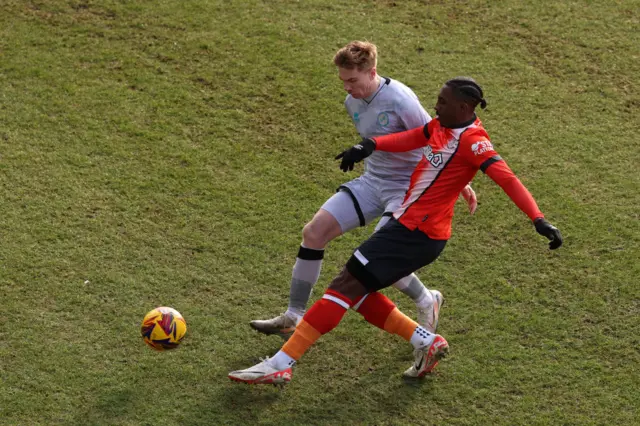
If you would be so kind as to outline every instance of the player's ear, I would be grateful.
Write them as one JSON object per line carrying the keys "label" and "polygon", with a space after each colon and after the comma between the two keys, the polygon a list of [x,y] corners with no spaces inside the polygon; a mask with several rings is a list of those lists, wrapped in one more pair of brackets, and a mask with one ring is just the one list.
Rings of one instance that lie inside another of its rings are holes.
{"label": "player's ear", "polygon": [[373,66],[369,72],[370,73],[370,77],[371,79],[375,78],[375,77],[377,73],[377,69],[375,65],[374,68]]}

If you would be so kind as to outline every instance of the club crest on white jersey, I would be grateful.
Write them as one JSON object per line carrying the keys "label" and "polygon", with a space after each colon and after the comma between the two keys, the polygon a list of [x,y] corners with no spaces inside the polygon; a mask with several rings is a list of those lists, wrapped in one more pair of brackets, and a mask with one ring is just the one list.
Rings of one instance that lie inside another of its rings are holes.
{"label": "club crest on white jersey", "polygon": [[385,127],[389,125],[390,121],[390,120],[389,116],[387,112],[380,112],[377,117],[377,122],[381,127]]}

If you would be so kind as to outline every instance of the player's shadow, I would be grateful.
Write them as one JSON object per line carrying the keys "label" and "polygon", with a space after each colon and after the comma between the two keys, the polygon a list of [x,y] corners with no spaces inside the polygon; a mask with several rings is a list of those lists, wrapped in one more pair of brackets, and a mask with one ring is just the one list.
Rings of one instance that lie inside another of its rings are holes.
{"label": "player's shadow", "polygon": [[[274,404],[299,398],[306,382],[313,381],[312,377],[297,381],[284,387],[260,386],[233,384],[215,395],[216,402],[225,413],[241,413],[235,420],[230,418],[222,419],[225,424],[263,424],[296,425],[313,424],[317,425],[350,424],[373,424],[363,418],[364,412],[368,418],[389,419],[404,417],[408,408],[418,399],[430,399],[432,376],[422,380],[406,380],[396,375],[390,380],[388,389],[374,393],[368,392],[372,385],[377,385],[380,379],[375,375],[387,374],[381,371],[368,374],[356,381],[337,377],[332,387],[300,400],[299,409],[293,410],[275,410],[265,417]],[[341,413],[341,417],[337,420],[336,413]]]}
{"label": "player's shadow", "polygon": [[[254,365],[260,361],[259,355],[276,353],[283,341],[270,336],[252,335],[251,350],[239,356],[218,358],[215,366],[203,380],[211,381],[212,385],[196,404],[196,409],[185,415],[186,424],[216,424],[235,425],[258,424],[297,425],[374,424],[378,423],[393,424],[394,419],[406,419],[408,409],[426,406],[435,399],[433,395],[437,374],[417,380],[403,379],[401,375],[403,370],[410,366],[413,359],[411,346],[400,339],[394,339],[384,332],[366,325],[359,316],[351,315],[342,326],[318,341],[294,368],[292,383],[281,388],[267,385],[249,385],[233,382],[225,376],[229,371]],[[335,418],[337,412],[341,417]]]}
{"label": "player's shadow", "polygon": [[70,424],[79,426],[117,424],[136,416],[135,400],[136,398],[135,392],[130,389],[105,389],[99,393],[99,398],[95,405],[91,405],[87,407],[86,411],[81,411],[75,419]]}
{"label": "player's shadow", "polygon": [[[437,375],[418,380],[403,379],[396,365],[409,366],[412,359],[403,341],[390,349],[391,364],[379,363],[372,368],[360,365],[352,359],[347,361],[348,369],[337,358],[352,351],[352,347],[343,349],[340,355],[332,355],[330,360],[324,363],[328,350],[324,342],[319,342],[295,369],[292,383],[283,387],[263,385],[248,385],[229,381],[227,385],[220,388],[199,403],[207,405],[206,401],[210,401],[210,406],[200,406],[190,419],[191,424],[200,424],[205,417],[215,415],[217,424],[241,425],[246,424],[313,425],[330,424],[372,424],[370,420],[363,423],[363,412],[370,419],[389,419],[405,417],[408,408],[419,400],[421,404],[430,399],[433,382]],[[241,361],[234,360],[233,365],[253,365],[260,360],[251,356]],[[225,378],[210,378],[214,380],[229,380]],[[341,413],[342,417],[337,419],[335,413]],[[327,341],[327,347],[336,343]],[[283,409],[277,405],[284,404],[287,408]],[[325,387],[319,387],[319,383],[325,383]]]}

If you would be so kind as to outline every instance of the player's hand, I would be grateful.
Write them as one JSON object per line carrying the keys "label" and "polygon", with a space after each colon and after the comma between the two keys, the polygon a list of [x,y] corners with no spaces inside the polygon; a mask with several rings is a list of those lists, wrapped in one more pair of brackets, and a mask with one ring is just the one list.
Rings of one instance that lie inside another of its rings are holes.
{"label": "player's hand", "polygon": [[478,204],[477,197],[475,192],[469,184],[462,190],[461,195],[465,200],[467,202],[469,211],[472,216],[475,212]]}
{"label": "player's hand", "polygon": [[563,240],[559,230],[548,222],[543,218],[539,218],[534,221],[534,223],[536,230],[540,235],[544,236],[550,240],[549,247],[552,251],[558,248],[563,244]]}
{"label": "player's hand", "polygon": [[339,154],[335,158],[336,160],[341,159],[340,169],[344,172],[351,170],[353,170],[355,163],[359,162],[373,153],[376,145],[374,139],[364,138],[361,142],[346,150]]}

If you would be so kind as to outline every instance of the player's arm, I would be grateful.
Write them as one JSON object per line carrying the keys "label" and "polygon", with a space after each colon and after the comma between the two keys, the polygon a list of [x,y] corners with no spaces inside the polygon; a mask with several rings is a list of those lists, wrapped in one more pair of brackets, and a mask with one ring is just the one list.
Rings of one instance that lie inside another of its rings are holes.
{"label": "player's arm", "polygon": [[429,124],[408,130],[402,132],[379,136],[370,139],[373,143],[373,148],[376,150],[388,152],[404,152],[409,151],[426,146],[430,137],[429,130]]}
{"label": "player's arm", "polygon": [[533,197],[527,189],[500,156],[496,155],[486,160],[481,166],[481,170],[502,188],[503,190],[511,199],[533,222],[537,232],[550,240],[549,248],[553,250],[561,246],[563,241],[559,230],[545,220],[543,215]]}
{"label": "player's arm", "polygon": [[536,202],[530,193],[505,162],[497,155],[485,161],[480,169],[503,189],[503,190],[520,209],[533,221],[540,218],[544,218],[543,214],[540,210]]}
{"label": "player's arm", "polygon": [[482,171],[498,184],[517,206],[532,220],[537,232],[550,240],[549,247],[555,249],[561,246],[563,241],[560,232],[545,219],[536,202],[530,193],[505,162],[494,149],[486,133],[482,131],[471,131],[463,136],[460,142],[459,152],[474,168]]}
{"label": "player's arm", "polygon": [[391,152],[404,152],[426,146],[429,138],[429,124],[402,132],[371,138],[364,138],[360,143],[355,145],[339,154],[335,158],[336,160],[341,159],[340,168],[345,172],[349,170],[353,170],[355,163],[359,162],[370,155],[376,150]]}

